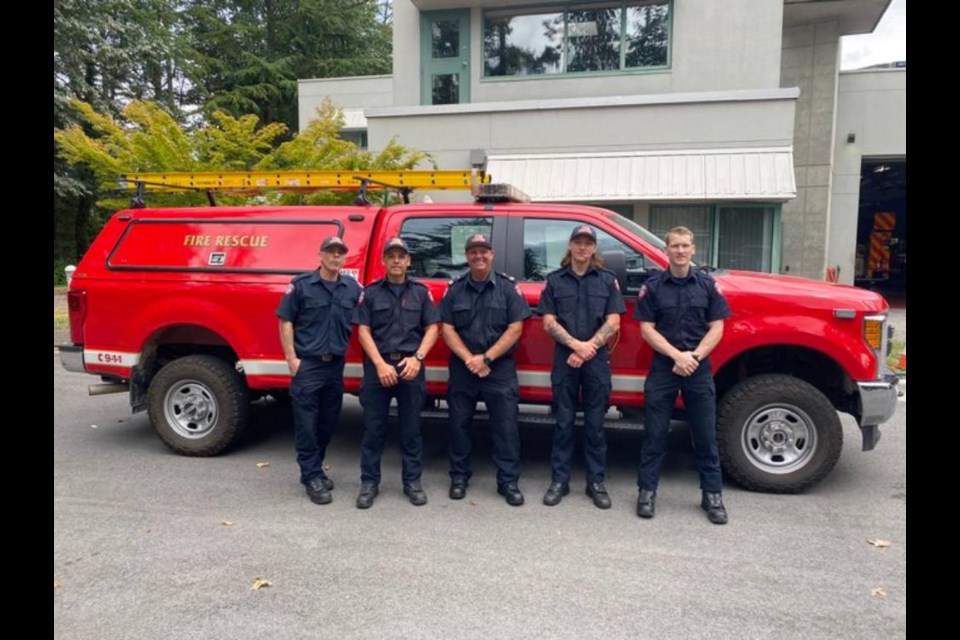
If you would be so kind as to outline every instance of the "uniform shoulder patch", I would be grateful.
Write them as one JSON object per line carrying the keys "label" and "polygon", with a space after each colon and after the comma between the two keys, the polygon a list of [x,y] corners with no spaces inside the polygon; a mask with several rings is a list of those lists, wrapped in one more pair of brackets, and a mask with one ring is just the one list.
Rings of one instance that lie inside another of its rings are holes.
{"label": "uniform shoulder patch", "polygon": [[647,284],[643,284],[639,290],[638,293],[638,300],[642,300],[647,294],[649,290]]}
{"label": "uniform shoulder patch", "polygon": [[295,288],[294,282],[290,282],[285,289],[284,294],[284,295],[288,295],[294,292]]}
{"label": "uniform shoulder patch", "polygon": [[365,296],[365,290],[361,289],[361,291],[357,302],[357,306],[363,303]]}
{"label": "uniform shoulder patch", "polygon": [[514,282],[517,280],[514,277],[502,272],[496,272],[498,275],[512,282]]}

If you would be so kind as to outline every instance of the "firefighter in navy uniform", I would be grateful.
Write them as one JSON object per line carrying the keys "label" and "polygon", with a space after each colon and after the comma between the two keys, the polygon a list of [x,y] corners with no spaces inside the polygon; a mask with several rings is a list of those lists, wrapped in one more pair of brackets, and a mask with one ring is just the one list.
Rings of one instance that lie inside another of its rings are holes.
{"label": "firefighter in navy uniform", "polygon": [[518,486],[520,470],[520,442],[518,428],[519,385],[513,354],[522,331],[523,320],[532,314],[513,279],[492,269],[494,252],[487,236],[479,233],[469,237],[465,245],[465,254],[470,270],[451,282],[440,304],[443,338],[451,350],[447,399],[449,409],[450,499],[464,499],[471,474],[470,455],[472,446],[470,428],[478,400],[484,402],[490,415],[494,461],[497,467],[497,490],[511,506],[522,506],[524,498]]}
{"label": "firefighter in navy uniform", "polygon": [[289,285],[276,310],[279,321],[281,342],[291,375],[290,393],[294,421],[295,441],[301,481],[310,500],[319,505],[331,502],[334,483],[323,471],[322,464],[333,431],[338,422],[342,405],[344,360],[351,330],[351,317],[363,290],[354,278],[340,273],[348,249],[340,237],[332,236],[321,243],[319,269],[296,276]]}
{"label": "firefighter in navy uniform", "polygon": [[426,393],[425,376],[422,362],[437,341],[439,316],[428,287],[405,276],[411,262],[408,246],[400,237],[394,237],[384,244],[383,259],[387,277],[372,283],[366,288],[355,313],[353,322],[358,325],[359,341],[366,355],[360,393],[364,419],[364,434],[361,446],[361,488],[355,505],[361,509],[369,508],[377,495],[381,476],[380,463],[386,440],[390,400],[395,397],[398,405],[404,493],[416,507],[427,503],[427,497],[421,485],[422,438],[420,428],[420,414]]}
{"label": "firefighter in navy uniform", "polygon": [[597,254],[597,234],[590,225],[578,225],[571,233],[567,251],[561,262],[561,268],[549,274],[539,304],[545,330],[556,342],[551,379],[556,420],[552,453],[552,481],[543,498],[544,505],[555,506],[568,494],[574,448],[574,420],[581,389],[584,417],[583,446],[586,469],[586,493],[599,509],[611,508],[611,500],[604,486],[606,449],[603,421],[608,407],[612,384],[607,340],[619,331],[620,315],[627,310],[614,273],[602,267],[602,261]]}
{"label": "firefighter in navy uniform", "polygon": [[694,445],[696,466],[699,473],[702,493],[701,506],[714,524],[725,524],[729,518],[722,501],[722,480],[716,433],[716,391],[708,357],[722,337],[724,321],[732,313],[712,275],[692,269],[690,260],[694,254],[693,234],[687,227],[675,227],[665,235],[669,269],[650,277],[639,292],[635,316],[641,323],[641,335],[655,352],[645,383],[645,429],[638,475],[638,517],[653,518],[661,465],[666,453],[669,426],[678,392],[682,394]]}

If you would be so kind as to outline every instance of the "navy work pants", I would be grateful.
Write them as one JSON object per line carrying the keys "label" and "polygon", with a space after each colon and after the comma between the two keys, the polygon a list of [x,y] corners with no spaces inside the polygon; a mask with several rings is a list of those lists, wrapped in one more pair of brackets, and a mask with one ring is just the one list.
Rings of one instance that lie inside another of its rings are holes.
{"label": "navy work pants", "polygon": [[716,422],[716,391],[709,360],[705,359],[691,376],[685,377],[672,373],[673,359],[657,354],[654,358],[644,386],[645,400],[645,427],[638,478],[638,488],[655,491],[658,486],[660,469],[667,450],[669,426],[678,392],[682,393],[694,445],[695,461],[700,478],[700,486],[703,491],[722,492],[722,479],[717,445]]}
{"label": "navy work pants", "polygon": [[578,368],[569,367],[566,362],[570,350],[557,348],[551,375],[556,421],[551,458],[552,466],[552,481],[567,484],[570,480],[573,455],[575,447],[575,414],[582,389],[582,404],[584,415],[584,426],[582,436],[582,444],[586,469],[586,479],[588,483],[603,482],[605,477],[606,445],[604,431],[604,417],[608,407],[611,388],[609,353],[606,348],[600,349],[594,357]]}
{"label": "navy work pants", "polygon": [[450,375],[447,398],[449,409],[449,438],[450,476],[452,480],[469,481],[472,474],[470,459],[472,444],[470,429],[478,401],[483,401],[489,413],[492,442],[492,457],[497,469],[497,485],[502,486],[517,482],[520,474],[520,441],[518,427],[519,400],[518,381],[513,357],[504,357],[493,362],[491,375],[481,378],[471,373],[461,359],[453,356],[449,366]]}
{"label": "navy work pants", "polygon": [[381,460],[385,445],[389,418],[389,406],[392,398],[397,398],[402,460],[402,481],[405,486],[421,481],[422,439],[420,424],[420,415],[426,393],[425,374],[423,366],[417,378],[411,381],[401,381],[393,387],[382,387],[376,372],[376,368],[370,360],[364,359],[364,376],[360,387],[360,401],[363,408],[364,432],[361,445],[361,481],[379,484],[381,477]]}
{"label": "navy work pants", "polygon": [[342,407],[344,358],[340,357],[326,362],[316,358],[302,358],[297,374],[291,380],[290,391],[297,459],[300,469],[300,480],[304,484],[317,477],[324,475],[322,468],[325,452],[338,421]]}

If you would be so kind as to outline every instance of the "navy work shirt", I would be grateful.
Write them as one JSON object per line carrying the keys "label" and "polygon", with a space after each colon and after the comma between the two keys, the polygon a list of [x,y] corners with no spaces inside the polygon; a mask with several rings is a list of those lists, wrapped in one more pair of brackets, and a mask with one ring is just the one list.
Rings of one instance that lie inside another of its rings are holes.
{"label": "navy work shirt", "polygon": [[607,315],[624,313],[627,309],[614,273],[610,270],[590,268],[583,276],[577,276],[569,266],[554,271],[548,274],[545,287],[541,296],[538,309],[541,313],[555,315],[563,328],[574,338],[581,341],[590,340],[604,323]]}
{"label": "navy work shirt", "polygon": [[[480,283],[473,281],[468,272],[452,281],[440,304],[440,316],[443,323],[452,325],[467,348],[474,354],[484,353],[495,344],[511,323],[525,319],[532,314],[529,307],[517,288],[514,279],[504,274],[493,272],[488,279]],[[504,355],[511,355],[516,347],[515,343]]]}
{"label": "navy work shirt", "polygon": [[419,347],[428,325],[439,323],[439,314],[428,288],[423,284],[407,277],[398,294],[394,292],[387,279],[378,280],[367,286],[353,316],[353,324],[369,326],[378,351],[382,354],[398,352],[405,353],[415,353]]}
{"label": "navy work shirt", "polygon": [[643,322],[655,323],[655,328],[674,347],[682,351],[691,351],[695,349],[708,331],[708,323],[730,317],[732,313],[716,282],[710,274],[692,268],[685,279],[674,277],[669,270],[657,273],[647,279],[639,292],[634,317]]}
{"label": "navy work shirt", "polygon": [[335,283],[326,283],[321,279],[318,269],[296,276],[290,283],[276,310],[276,314],[280,319],[293,322],[295,350],[298,358],[318,357],[329,354],[340,356],[345,354],[350,336],[352,316],[363,289],[354,278],[340,273]]}

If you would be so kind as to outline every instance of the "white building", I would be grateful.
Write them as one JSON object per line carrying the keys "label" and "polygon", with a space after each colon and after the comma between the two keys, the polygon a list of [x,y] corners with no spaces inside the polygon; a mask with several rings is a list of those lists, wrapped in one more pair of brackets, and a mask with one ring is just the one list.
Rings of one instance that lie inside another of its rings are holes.
{"label": "white building", "polygon": [[827,266],[840,265],[840,280],[854,281],[860,163],[869,159],[905,160],[905,69],[839,74],[840,36],[872,32],[890,0],[636,0],[539,2],[535,0],[394,0],[393,75],[300,81],[300,122],[302,127],[325,96],[345,109],[348,135],[378,150],[396,136],[402,144],[431,153],[440,169],[483,168],[497,181],[510,182],[539,201],[593,203],[624,213],[658,234],[680,223],[695,230],[700,261],[723,267],[770,271],[823,279]]}

